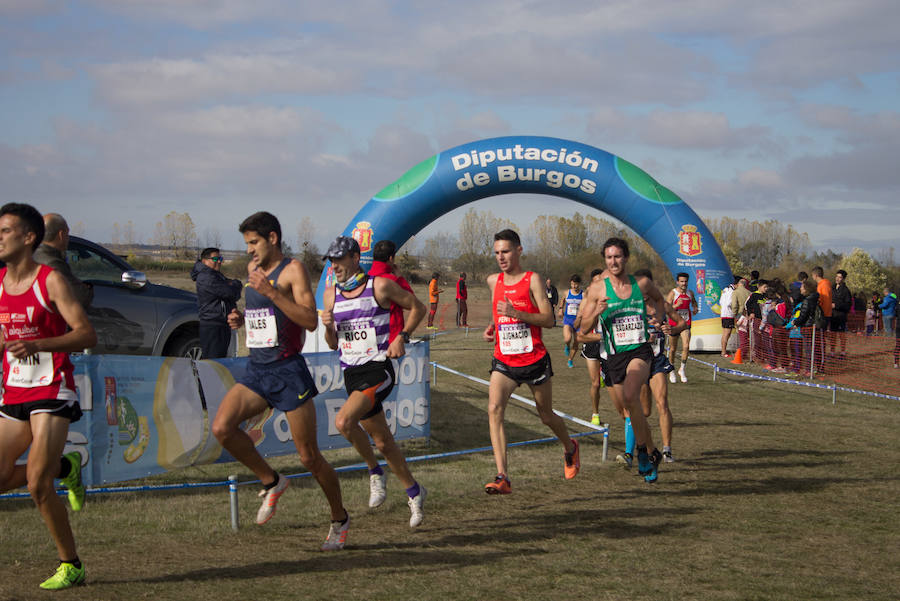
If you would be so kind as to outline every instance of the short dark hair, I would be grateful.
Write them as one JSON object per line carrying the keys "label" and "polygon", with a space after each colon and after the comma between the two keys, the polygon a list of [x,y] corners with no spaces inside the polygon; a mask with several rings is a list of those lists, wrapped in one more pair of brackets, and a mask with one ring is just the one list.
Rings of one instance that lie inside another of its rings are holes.
{"label": "short dark hair", "polygon": [[847,273],[845,270],[841,269],[838,269],[836,273],[841,275],[843,279],[846,279],[847,277]]}
{"label": "short dark hair", "polygon": [[805,281],[810,276],[804,271],[800,271],[797,276],[799,281]]}
{"label": "short dark hair", "polygon": [[759,279],[757,282],[757,287],[765,285],[765,286],[769,286],[770,284],[771,283],[767,280],[763,279]]}
{"label": "short dark hair", "polygon": [[689,280],[690,279],[690,275],[688,273],[684,272],[680,272],[676,274],[676,281],[680,278],[684,277],[685,278]]}
{"label": "short dark hair", "polygon": [[27,233],[35,233],[35,240],[32,244],[32,250],[35,250],[43,242],[45,231],[45,227],[42,215],[36,208],[28,204],[22,203],[8,203],[0,207],[0,216],[9,214],[18,217],[22,224],[23,230]]}
{"label": "short dark hair", "polygon": [[651,281],[653,280],[652,272],[646,268],[642,268],[635,271],[633,275],[636,277],[645,277]]}
{"label": "short dark hair", "polygon": [[387,261],[396,254],[396,244],[390,240],[380,240],[373,246],[373,260],[385,262]]}
{"label": "short dark hair", "polygon": [[740,275],[734,275],[733,278],[734,279],[733,284],[736,285],[738,284],[741,279],[743,279],[744,278]]}
{"label": "short dark hair", "polygon": [[575,282],[581,284],[582,280],[581,276],[577,274],[573,274],[570,278],[570,282]]}
{"label": "short dark hair", "polygon": [[494,241],[498,241],[503,240],[512,242],[514,246],[521,246],[521,240],[518,234],[513,230],[508,228],[494,234]]}
{"label": "short dark hair", "polygon": [[439,272],[433,272],[432,275],[432,279],[439,279],[440,275]]}
{"label": "short dark hair", "polygon": [[622,250],[623,254],[626,258],[630,256],[630,252],[628,244],[625,240],[620,238],[614,237],[610,237],[604,244],[602,248],[602,253],[605,258],[605,251],[610,247],[617,247]]}
{"label": "short dark hair", "polygon": [[818,278],[823,278],[824,276],[824,271],[823,267],[819,266],[817,266],[812,268],[812,271],[813,275],[820,277]]}
{"label": "short dark hair", "polygon": [[599,268],[594,268],[590,273],[590,279],[592,279],[598,275],[602,274],[604,270]]}
{"label": "short dark hair", "polygon": [[270,213],[265,211],[261,211],[248,216],[239,226],[239,232],[243,234],[249,231],[253,231],[267,239],[272,232],[277,234],[279,249],[281,246],[282,236],[280,223],[276,217]]}
{"label": "short dark hair", "polygon": [[213,247],[209,247],[204,249],[203,249],[200,255],[201,260],[209,259],[214,254],[220,254],[220,249]]}
{"label": "short dark hair", "polygon": [[759,271],[755,270],[752,270],[750,273],[751,279],[755,280],[759,279],[760,273],[759,275]]}

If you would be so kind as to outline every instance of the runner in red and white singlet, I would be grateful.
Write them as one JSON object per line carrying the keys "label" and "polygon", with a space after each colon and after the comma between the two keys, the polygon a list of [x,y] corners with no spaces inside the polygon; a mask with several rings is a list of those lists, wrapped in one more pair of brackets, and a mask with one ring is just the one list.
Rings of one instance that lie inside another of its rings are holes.
{"label": "runner in red and white singlet", "polygon": [[[55,542],[60,563],[54,574],[39,586],[44,589],[55,590],[68,588],[84,582],[85,570],[78,556],[66,509],[56,492],[54,480],[59,477],[68,489],[69,504],[75,512],[83,507],[85,493],[81,478],[82,455],[76,451],[63,455],[70,423],[78,420],[81,415],[68,353],[92,347],[96,344],[96,334],[68,282],[60,272],[35,262],[32,254],[44,237],[44,220],[35,208],[25,204],[9,203],[0,208],[0,258],[7,266],[0,270],[0,330],[3,358],[3,388],[0,397],[0,493],[27,485],[32,498]],[[27,450],[28,456],[26,466],[16,462]]]}
{"label": "runner in red and white singlet", "polygon": [[[693,315],[699,312],[699,306],[692,290],[688,289],[689,274],[682,272],[676,275],[676,287],[668,293],[665,299],[681,317],[686,324],[685,330],[681,330],[680,334],[668,336],[669,347],[668,356],[670,363],[674,365],[679,339],[682,345],[681,362],[678,374],[682,382],[687,382],[685,367],[688,357],[691,335],[691,319]],[[669,375],[669,382],[675,383],[675,372],[671,371]],[[672,327],[677,326],[673,320],[669,319],[668,324]]]}
{"label": "runner in red and white singlet", "polygon": [[487,494],[508,494],[512,492],[508,472],[506,436],[503,421],[506,406],[514,390],[522,383],[527,384],[532,391],[539,415],[565,447],[564,474],[567,479],[575,478],[580,468],[578,444],[570,438],[563,420],[553,412],[551,379],[553,374],[550,359],[541,339],[541,328],[554,326],[553,313],[539,275],[522,269],[520,260],[523,249],[517,232],[507,229],[495,234],[493,249],[501,273],[488,276],[487,282],[492,295],[492,322],[484,331],[483,338],[494,344],[489,391],[489,403],[488,407],[490,434],[497,471],[495,479],[484,486]]}

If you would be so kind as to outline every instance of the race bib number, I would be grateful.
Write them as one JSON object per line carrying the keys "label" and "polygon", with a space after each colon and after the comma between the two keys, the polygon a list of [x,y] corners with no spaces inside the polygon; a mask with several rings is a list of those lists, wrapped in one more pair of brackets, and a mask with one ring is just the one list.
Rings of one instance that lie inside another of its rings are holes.
{"label": "race bib number", "polygon": [[500,352],[505,355],[511,355],[531,352],[533,349],[533,341],[530,326],[523,322],[514,322],[498,324],[499,344]]}
{"label": "race bib number", "polygon": [[691,317],[691,313],[689,309],[678,309],[677,311],[684,321],[688,321]]}
{"label": "race bib number", "polygon": [[566,314],[570,316],[574,316],[577,315],[578,308],[580,303],[568,303],[567,306],[566,310]]}
{"label": "race bib number", "polygon": [[278,344],[278,335],[276,317],[272,308],[267,307],[258,309],[248,309],[245,314],[246,338],[246,346],[249,348],[275,348]]}
{"label": "race bib number", "polygon": [[9,367],[9,372],[6,376],[6,385],[14,387],[31,388],[50,385],[53,380],[53,357],[51,352],[40,352],[19,360],[7,351],[7,360]]}
{"label": "race bib number", "polygon": [[374,326],[368,319],[358,321],[348,321],[340,323],[336,330],[339,342],[339,348],[342,356],[345,360],[349,360],[372,357],[378,353],[376,334]]}
{"label": "race bib number", "polygon": [[640,344],[646,341],[646,335],[642,316],[638,315],[627,315],[614,318],[612,326],[615,345],[620,346]]}

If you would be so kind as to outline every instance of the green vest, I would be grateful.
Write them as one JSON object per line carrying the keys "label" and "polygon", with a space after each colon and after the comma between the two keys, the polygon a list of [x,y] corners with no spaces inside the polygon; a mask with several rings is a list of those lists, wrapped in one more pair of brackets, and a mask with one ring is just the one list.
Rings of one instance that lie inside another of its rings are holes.
{"label": "green vest", "polygon": [[629,275],[631,286],[631,295],[626,299],[620,299],[615,292],[610,278],[606,279],[607,308],[601,315],[600,319],[604,330],[604,343],[606,347],[607,353],[611,355],[637,349],[648,340],[648,325],[643,297],[642,293],[634,277]]}

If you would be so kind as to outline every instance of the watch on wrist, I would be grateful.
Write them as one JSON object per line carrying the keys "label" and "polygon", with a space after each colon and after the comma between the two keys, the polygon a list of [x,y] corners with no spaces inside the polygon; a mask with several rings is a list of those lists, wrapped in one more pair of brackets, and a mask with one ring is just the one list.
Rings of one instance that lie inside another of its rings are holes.
{"label": "watch on wrist", "polygon": [[407,331],[402,331],[399,333],[405,343],[409,343],[410,341],[410,335]]}

